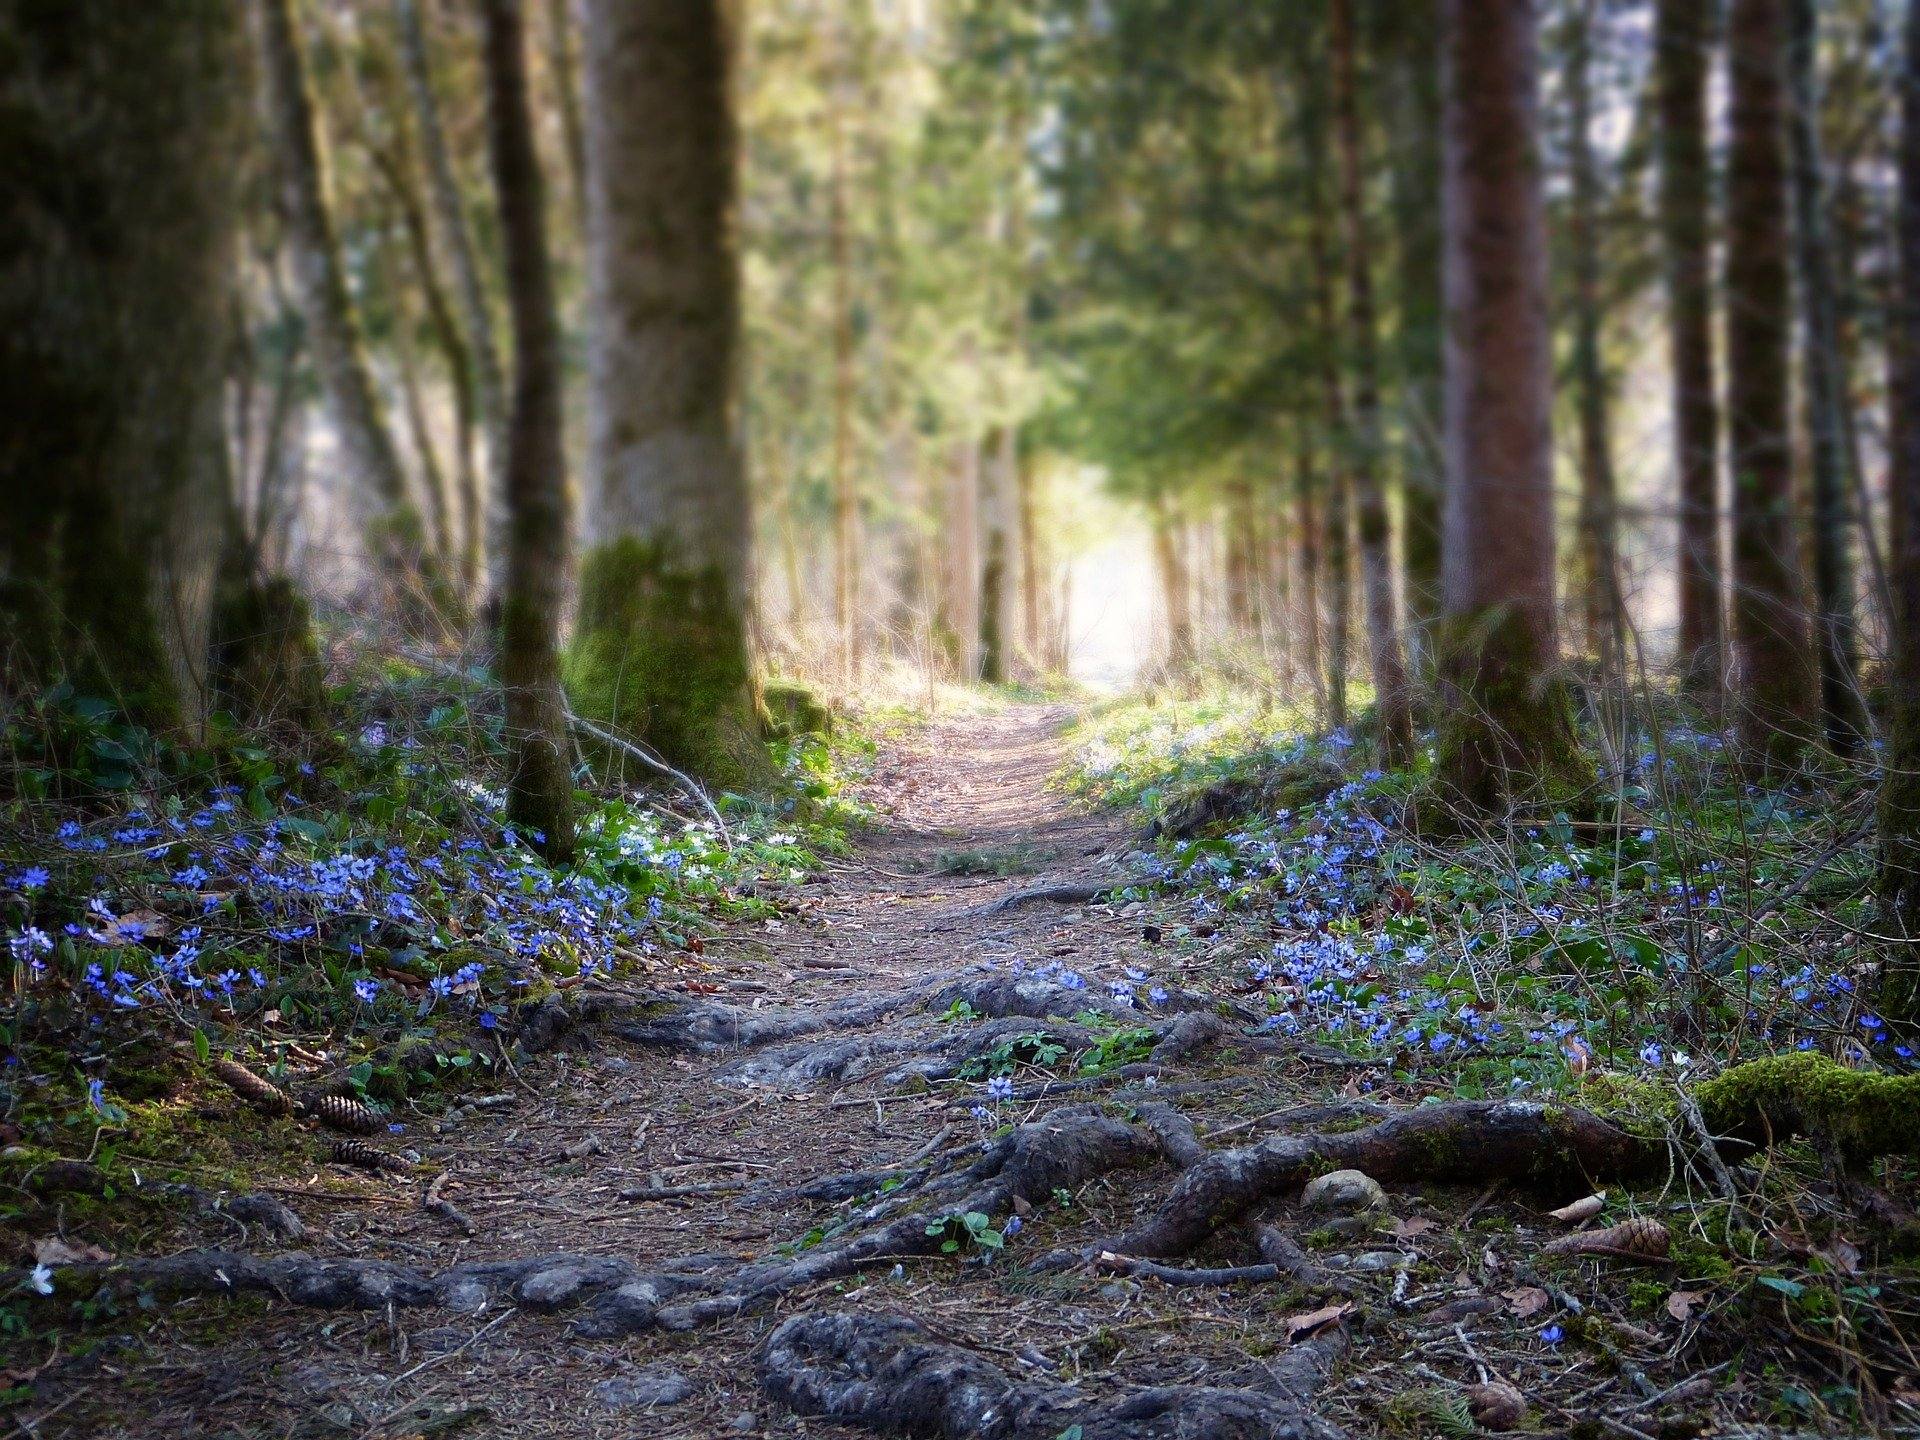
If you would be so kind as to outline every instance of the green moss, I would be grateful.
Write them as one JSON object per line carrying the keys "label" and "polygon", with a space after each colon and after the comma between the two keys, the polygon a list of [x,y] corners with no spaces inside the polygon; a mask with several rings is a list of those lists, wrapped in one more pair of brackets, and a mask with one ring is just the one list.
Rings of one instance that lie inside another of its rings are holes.
{"label": "green moss", "polygon": [[1434,788],[1421,808],[1423,824],[1442,833],[1455,827],[1462,815],[1485,815],[1518,803],[1561,806],[1581,798],[1593,787],[1593,769],[1578,746],[1568,686],[1553,668],[1553,657],[1542,654],[1517,612],[1495,611],[1450,622],[1441,638],[1442,672],[1449,698],[1439,728]]}
{"label": "green moss", "polygon": [[[714,565],[692,570],[676,563],[662,546],[626,535],[590,553],[583,564],[577,632],[566,660],[566,683],[577,707],[587,717],[645,742],[672,764],[719,789],[765,795],[775,789],[779,778],[762,740],[762,724],[743,615],[727,577]],[[617,752],[608,758],[619,769],[624,759]]]}
{"label": "green moss", "polygon": [[1695,1097],[1712,1132],[1761,1144],[1801,1135],[1835,1148],[1846,1161],[1858,1163],[1879,1155],[1920,1153],[1920,1076],[1891,1076],[1853,1070],[1812,1051],[1762,1058],[1733,1068],[1696,1088]]}
{"label": "green moss", "polygon": [[324,729],[326,703],[324,663],[312,631],[308,605],[291,580],[283,577],[257,581],[239,563],[228,563],[221,576],[212,623],[212,680],[218,704],[244,726],[279,721],[303,736]]}
{"label": "green moss", "polygon": [[763,689],[762,702],[770,733],[781,738],[792,738],[804,735],[825,736],[833,734],[834,716],[830,707],[805,686],[796,682],[781,681],[768,683]]}

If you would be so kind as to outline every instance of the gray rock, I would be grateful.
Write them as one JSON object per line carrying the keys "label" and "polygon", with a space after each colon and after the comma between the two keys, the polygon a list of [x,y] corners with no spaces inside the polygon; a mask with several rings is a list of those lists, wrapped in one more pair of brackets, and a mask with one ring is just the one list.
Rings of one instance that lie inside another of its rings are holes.
{"label": "gray rock", "polygon": [[1369,1251],[1361,1254],[1352,1261],[1350,1269],[1363,1273],[1376,1273],[1407,1268],[1412,1262],[1412,1257],[1396,1251]]}
{"label": "gray rock", "polygon": [[593,1393],[600,1403],[610,1408],[663,1408],[679,1404],[693,1395],[695,1387],[685,1375],[665,1367],[652,1367],[595,1384]]}
{"label": "gray rock", "polygon": [[1302,1194],[1302,1203],[1307,1209],[1347,1213],[1386,1208],[1386,1193],[1375,1180],[1358,1170],[1339,1170],[1319,1177],[1308,1183]]}
{"label": "gray rock", "polygon": [[757,1417],[751,1412],[743,1412],[732,1420],[728,1427],[730,1431],[742,1434],[751,1433],[758,1425]]}

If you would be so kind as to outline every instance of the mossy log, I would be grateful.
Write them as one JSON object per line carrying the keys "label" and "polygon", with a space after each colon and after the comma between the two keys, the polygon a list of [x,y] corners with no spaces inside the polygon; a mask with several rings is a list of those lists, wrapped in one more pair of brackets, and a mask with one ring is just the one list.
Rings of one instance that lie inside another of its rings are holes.
{"label": "mossy log", "polygon": [[1831,1148],[1846,1163],[1857,1166],[1881,1155],[1920,1155],[1920,1075],[1894,1076],[1850,1069],[1826,1056],[1806,1051],[1749,1061],[1699,1085],[1693,1093],[1708,1127],[1716,1136],[1759,1147],[1799,1135]]}

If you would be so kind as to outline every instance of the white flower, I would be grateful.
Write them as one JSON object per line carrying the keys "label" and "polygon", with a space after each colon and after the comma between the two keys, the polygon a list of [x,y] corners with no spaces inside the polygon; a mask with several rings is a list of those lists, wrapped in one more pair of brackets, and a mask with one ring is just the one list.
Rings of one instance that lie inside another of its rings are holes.
{"label": "white flower", "polygon": [[51,1269],[44,1263],[37,1263],[29,1274],[29,1282],[36,1293],[43,1295],[51,1295],[54,1290]]}

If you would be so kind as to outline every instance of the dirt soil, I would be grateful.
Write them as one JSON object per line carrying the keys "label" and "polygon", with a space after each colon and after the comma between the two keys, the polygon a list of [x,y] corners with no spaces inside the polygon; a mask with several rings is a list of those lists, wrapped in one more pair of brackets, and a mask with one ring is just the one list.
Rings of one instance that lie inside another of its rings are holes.
{"label": "dirt soil", "polygon": [[[1545,1283],[1526,1269],[1549,1202],[1500,1191],[1392,1192],[1389,1214],[1336,1226],[1282,1203],[1267,1216],[1345,1278],[1352,1310],[1310,1319],[1344,1297],[1285,1282],[1183,1288],[1076,1267],[1043,1276],[1022,1272],[1023,1259],[1123,1231],[1165,1195],[1175,1173],[1165,1162],[1111,1173],[1030,1212],[1003,1253],[911,1258],[784,1294],[775,1305],[686,1332],[582,1339],[567,1317],[500,1302],[474,1314],[429,1309],[318,1311],[258,1296],[167,1298],[104,1323],[121,1340],[49,1368],[15,1417],[34,1436],[391,1437],[432,1434],[543,1436],[849,1436],[868,1432],[789,1413],[763,1393],[754,1366],[770,1330],[791,1314],[853,1307],[911,1316],[946,1342],[972,1348],[1015,1377],[1081,1383],[1093,1396],[1144,1385],[1220,1384],[1331,1323],[1351,1341],[1315,1408],[1357,1434],[1377,1433],[1399,1397],[1503,1376],[1523,1388],[1547,1429],[1611,1404],[1648,1422],[1647,1397],[1681,1379],[1682,1322],[1652,1319],[1613,1335],[1614,1356],[1541,1340],[1543,1322],[1602,1282],[1603,1264]],[[887,1084],[884,1066],[857,1080],[762,1087],[728,1077],[740,1054],[650,1050],[586,1028],[518,1068],[511,1101],[448,1126],[411,1114],[402,1143],[452,1178],[443,1193],[475,1222],[472,1237],[420,1207],[421,1181],[318,1166],[277,1188],[309,1229],[298,1248],[322,1256],[379,1257],[432,1272],[466,1260],[568,1251],[621,1258],[644,1267],[698,1251],[767,1258],[857,1206],[769,1197],[770,1189],[986,1140],[998,1126],[1032,1119],[1055,1102],[1001,1102],[983,1123],[981,1079]],[[1117,878],[1132,840],[1117,817],[1078,811],[1050,787],[1069,714],[1056,708],[1020,707],[934,722],[887,747],[870,785],[884,819],[799,896],[786,920],[717,937],[655,982],[665,992],[753,1007],[810,1008],[904,989],[979,966],[1071,967],[1097,995],[1134,968],[1158,983],[1232,995],[1247,952],[1144,906],[1054,899],[990,908],[1020,890]],[[1263,1051],[1232,1037],[1175,1065],[1102,1077],[1059,1103],[1172,1098],[1211,1146],[1256,1139],[1297,1103],[1354,1097],[1418,1099],[1321,1053]],[[214,1216],[165,1241],[272,1253],[274,1243]],[[1243,1265],[1252,1257],[1223,1241],[1180,1264]],[[1023,1092],[1075,1074],[1070,1063],[1014,1076]],[[625,1200],[623,1190],[707,1191]]]}

